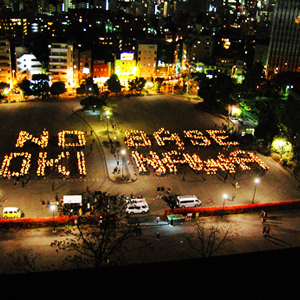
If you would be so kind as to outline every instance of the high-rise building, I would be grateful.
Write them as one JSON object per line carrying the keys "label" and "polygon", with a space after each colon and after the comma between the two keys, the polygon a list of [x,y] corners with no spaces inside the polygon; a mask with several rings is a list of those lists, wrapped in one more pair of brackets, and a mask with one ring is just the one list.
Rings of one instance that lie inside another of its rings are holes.
{"label": "high-rise building", "polygon": [[17,72],[22,78],[22,75],[24,75],[26,79],[30,80],[32,79],[32,75],[37,74],[42,74],[42,65],[33,54],[23,54],[22,56],[17,58]]}
{"label": "high-rise building", "polygon": [[150,78],[154,78],[155,76],[157,60],[157,45],[155,44],[144,44],[140,43],[138,44],[137,55],[137,59],[138,77],[142,77],[146,79]]}
{"label": "high-rise building", "polygon": [[51,78],[52,83],[56,81],[61,81],[67,84],[72,85],[74,80],[73,75],[74,75],[73,68],[73,61],[74,57],[73,50],[73,45],[68,44],[64,43],[52,43],[51,46],[49,60],[49,71]]}
{"label": "high-rise building", "polygon": [[0,82],[4,82],[8,84],[12,84],[12,79],[11,60],[10,43],[7,39],[3,38],[0,37]]}
{"label": "high-rise building", "polygon": [[300,57],[299,53],[300,35],[300,0],[277,0],[275,7],[268,54],[267,68],[266,70],[267,76],[288,71],[295,72],[300,71]]}

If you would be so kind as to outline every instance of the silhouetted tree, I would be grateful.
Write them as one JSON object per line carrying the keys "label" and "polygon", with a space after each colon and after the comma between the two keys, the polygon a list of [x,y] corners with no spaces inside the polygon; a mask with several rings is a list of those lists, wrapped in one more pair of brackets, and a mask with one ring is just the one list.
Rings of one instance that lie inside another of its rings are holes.
{"label": "silhouetted tree", "polygon": [[63,82],[61,82],[57,81],[59,82],[54,82],[51,86],[50,90],[51,94],[59,97],[59,95],[65,93],[67,91],[65,87],[65,83]]}
{"label": "silhouetted tree", "polygon": [[30,95],[33,95],[33,92],[30,87],[31,85],[30,81],[26,79],[24,79],[20,84],[19,82],[18,87],[22,90],[23,94],[25,97],[25,98]]}
{"label": "silhouetted tree", "polygon": [[139,93],[141,92],[144,87],[146,83],[146,80],[143,78],[135,78],[134,80],[130,80],[129,83],[129,89],[131,93],[134,91],[138,92]]}
{"label": "silhouetted tree", "polygon": [[274,136],[278,135],[279,131],[280,117],[279,110],[280,112],[280,107],[279,102],[273,99],[266,102],[261,106],[258,116],[258,124],[255,130],[255,136],[259,139],[263,139],[266,145],[267,144],[271,144],[272,140],[273,140]]}
{"label": "silhouetted tree", "polygon": [[206,221],[202,219],[203,220],[197,220],[194,224],[194,232],[186,238],[189,245],[188,249],[190,249],[186,253],[187,256],[192,257],[198,256],[205,257],[209,257],[219,251],[224,251],[229,252],[227,245],[231,242],[232,236],[232,231],[233,225],[229,225],[223,226],[216,222],[208,225]]}
{"label": "silhouetted tree", "polygon": [[105,98],[101,97],[101,98],[93,96],[88,96],[80,101],[80,104],[86,109],[90,108],[90,107],[94,108],[98,108],[98,109],[105,105],[106,105],[106,103]]}
{"label": "silhouetted tree", "polygon": [[86,217],[79,217],[78,221],[75,227],[64,228],[62,236],[64,239],[55,240],[51,246],[56,248],[56,251],[63,251],[72,253],[65,258],[64,265],[72,265],[77,268],[84,267],[92,267],[99,268],[108,263],[112,265],[117,265],[124,262],[125,258],[125,254],[126,242],[132,239],[136,239],[138,245],[144,242],[140,235],[140,226],[137,218],[133,218],[125,217],[126,213],[125,211],[126,203],[124,198],[121,202],[119,198],[115,203],[115,206],[111,200],[109,208],[110,215],[107,214],[107,207],[103,207],[102,213],[103,219],[94,219],[88,222]]}
{"label": "silhouetted tree", "polygon": [[113,93],[117,93],[121,92],[121,85],[119,80],[117,74],[112,74],[110,78],[107,80],[108,90],[112,92]]}

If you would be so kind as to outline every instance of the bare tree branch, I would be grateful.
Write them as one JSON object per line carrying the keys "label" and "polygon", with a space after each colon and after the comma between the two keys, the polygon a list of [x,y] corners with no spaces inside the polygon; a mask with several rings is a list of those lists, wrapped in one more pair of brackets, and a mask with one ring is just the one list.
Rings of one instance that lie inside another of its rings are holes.
{"label": "bare tree branch", "polygon": [[219,226],[221,225],[217,222],[210,225],[207,224],[205,219],[202,219],[195,221],[194,228],[194,232],[190,236],[186,236],[186,239],[190,247],[190,251],[186,255],[190,257],[194,257],[195,255],[203,257],[209,257],[213,255],[217,252],[221,250],[223,251],[227,251],[227,244],[231,241],[231,237],[232,229],[233,225],[227,225]]}
{"label": "bare tree branch", "polygon": [[73,252],[73,255],[69,255],[65,258],[64,263],[65,266],[70,265],[77,268],[80,267],[92,267],[99,268],[107,263],[116,265],[124,262],[125,256],[124,254],[127,240],[132,239],[137,239],[138,241],[137,246],[145,241],[139,237],[141,230],[137,219],[127,217],[125,223],[116,218],[112,224],[109,220],[103,220],[101,224],[97,223],[93,224],[86,224],[85,217],[80,217],[76,226],[64,230],[62,236],[66,239],[52,241],[51,246],[56,248],[56,251],[60,251]]}
{"label": "bare tree branch", "polygon": [[41,257],[40,253],[36,252],[35,252],[30,248],[22,247],[21,245],[17,245],[15,250],[6,254],[8,257],[10,263],[11,271],[14,272],[16,271],[21,272],[31,273],[32,272],[48,271],[52,269],[53,269],[54,265],[53,264],[46,266],[42,266],[39,261]]}

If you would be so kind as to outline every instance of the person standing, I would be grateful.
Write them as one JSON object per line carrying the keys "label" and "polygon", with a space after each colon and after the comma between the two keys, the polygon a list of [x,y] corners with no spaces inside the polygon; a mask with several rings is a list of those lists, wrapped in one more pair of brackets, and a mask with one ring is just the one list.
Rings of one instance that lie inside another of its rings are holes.
{"label": "person standing", "polygon": [[156,240],[159,241],[160,237],[160,233],[158,231],[157,234]]}
{"label": "person standing", "polygon": [[260,214],[262,222],[263,223],[265,223],[266,222],[267,214],[265,211],[261,211],[261,216]]}

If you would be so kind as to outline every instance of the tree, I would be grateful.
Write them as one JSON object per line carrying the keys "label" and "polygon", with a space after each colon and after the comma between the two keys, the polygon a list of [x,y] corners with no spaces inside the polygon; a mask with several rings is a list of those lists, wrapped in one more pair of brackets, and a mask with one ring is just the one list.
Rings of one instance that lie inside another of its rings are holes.
{"label": "tree", "polygon": [[86,94],[87,95],[91,95],[98,96],[99,94],[99,89],[97,84],[93,83],[93,79],[90,77],[86,79],[86,82],[81,84],[79,88],[77,88],[77,93],[78,95],[82,95]]}
{"label": "tree", "polygon": [[20,84],[19,82],[18,87],[22,90],[23,94],[25,97],[25,98],[30,95],[33,95],[33,92],[30,87],[31,85],[30,81],[26,79],[24,79]]}
{"label": "tree", "polygon": [[260,87],[262,82],[264,81],[264,75],[263,70],[264,68],[261,62],[255,62],[253,66],[246,75],[245,78],[245,79],[242,84],[243,89],[245,93],[255,95],[257,92],[257,87]]}
{"label": "tree", "polygon": [[290,95],[287,100],[284,104],[284,109],[281,110],[281,121],[280,128],[282,132],[283,132],[287,139],[292,145],[294,154],[297,161],[299,164],[300,152],[300,121],[298,113],[300,105],[300,101],[296,98],[298,97],[293,97]]}
{"label": "tree", "polygon": [[121,85],[119,80],[117,74],[112,74],[110,78],[107,80],[108,90],[109,90],[113,93],[117,93],[121,92]]}
{"label": "tree", "polygon": [[10,267],[13,272],[15,272],[15,271],[28,273],[46,271],[53,269],[54,265],[52,264],[48,266],[42,266],[39,261],[41,257],[41,253],[35,252],[30,248],[22,247],[21,245],[17,245],[13,251],[11,252],[6,253],[10,263]]}
{"label": "tree", "polygon": [[232,225],[220,226],[220,224],[216,222],[211,224],[212,225],[207,225],[205,219],[201,219],[194,222],[194,231],[191,235],[186,237],[186,239],[190,246],[190,252],[186,255],[193,257],[198,256],[205,257],[209,257],[221,250],[224,251],[229,251],[226,247],[229,242],[231,242],[232,236]]}
{"label": "tree", "polygon": [[74,255],[69,255],[64,259],[64,266],[71,265],[76,268],[89,267],[99,268],[108,263],[112,265],[117,265],[125,261],[124,260],[125,242],[132,238],[137,238],[137,231],[139,227],[138,223],[133,220],[135,219],[128,219],[127,225],[121,224],[113,224],[106,219],[100,224],[91,224],[89,225],[85,223],[85,217],[79,217],[76,227],[64,229],[63,237],[67,237],[63,240],[56,240],[50,245],[58,250],[55,251],[64,251],[72,253]]}
{"label": "tree", "polygon": [[42,98],[48,96],[49,90],[49,80],[48,75],[42,74],[34,74],[32,77],[31,88],[33,95],[38,97],[42,96]]}
{"label": "tree", "polygon": [[93,96],[88,96],[80,101],[80,103],[83,107],[84,105],[84,109],[88,109],[88,108],[92,107],[93,109],[97,107],[98,109],[103,107],[106,103],[105,99],[101,97],[101,98]]}
{"label": "tree", "polygon": [[137,76],[134,80],[130,80],[129,83],[129,89],[132,94],[133,91],[137,91],[135,92],[140,93],[144,87],[146,83],[146,80],[143,78],[137,78]]}
{"label": "tree", "polygon": [[79,88],[78,87],[76,91],[78,95],[84,95],[86,92],[85,88],[85,84],[81,84]]}
{"label": "tree", "polygon": [[63,229],[63,240],[56,240],[50,245],[56,248],[56,251],[64,251],[72,253],[65,258],[64,265],[71,265],[76,268],[89,267],[99,268],[108,263],[112,265],[117,265],[124,262],[126,245],[127,241],[132,239],[136,239],[138,244],[143,242],[144,240],[140,238],[141,231],[138,219],[136,218],[125,217],[126,213],[125,209],[126,205],[125,197],[110,196],[112,197],[105,196],[101,202],[102,207],[100,208],[102,219],[93,219],[86,217],[79,217],[75,227],[67,228]]}
{"label": "tree", "polygon": [[280,105],[276,99],[272,99],[264,103],[261,107],[258,116],[258,124],[255,130],[255,136],[259,139],[263,139],[266,145],[270,145],[274,137],[274,136],[278,135],[279,131],[280,117],[279,110],[280,112]]}
{"label": "tree", "polygon": [[59,82],[55,82],[51,85],[50,90],[51,94],[59,97],[59,95],[65,93],[67,91],[65,87],[65,83],[63,82],[57,81]]}
{"label": "tree", "polygon": [[97,84],[93,83],[93,79],[90,77],[86,79],[85,90],[86,90],[86,94],[87,94],[90,95],[88,94],[97,95],[98,97],[99,93],[99,89]]}

